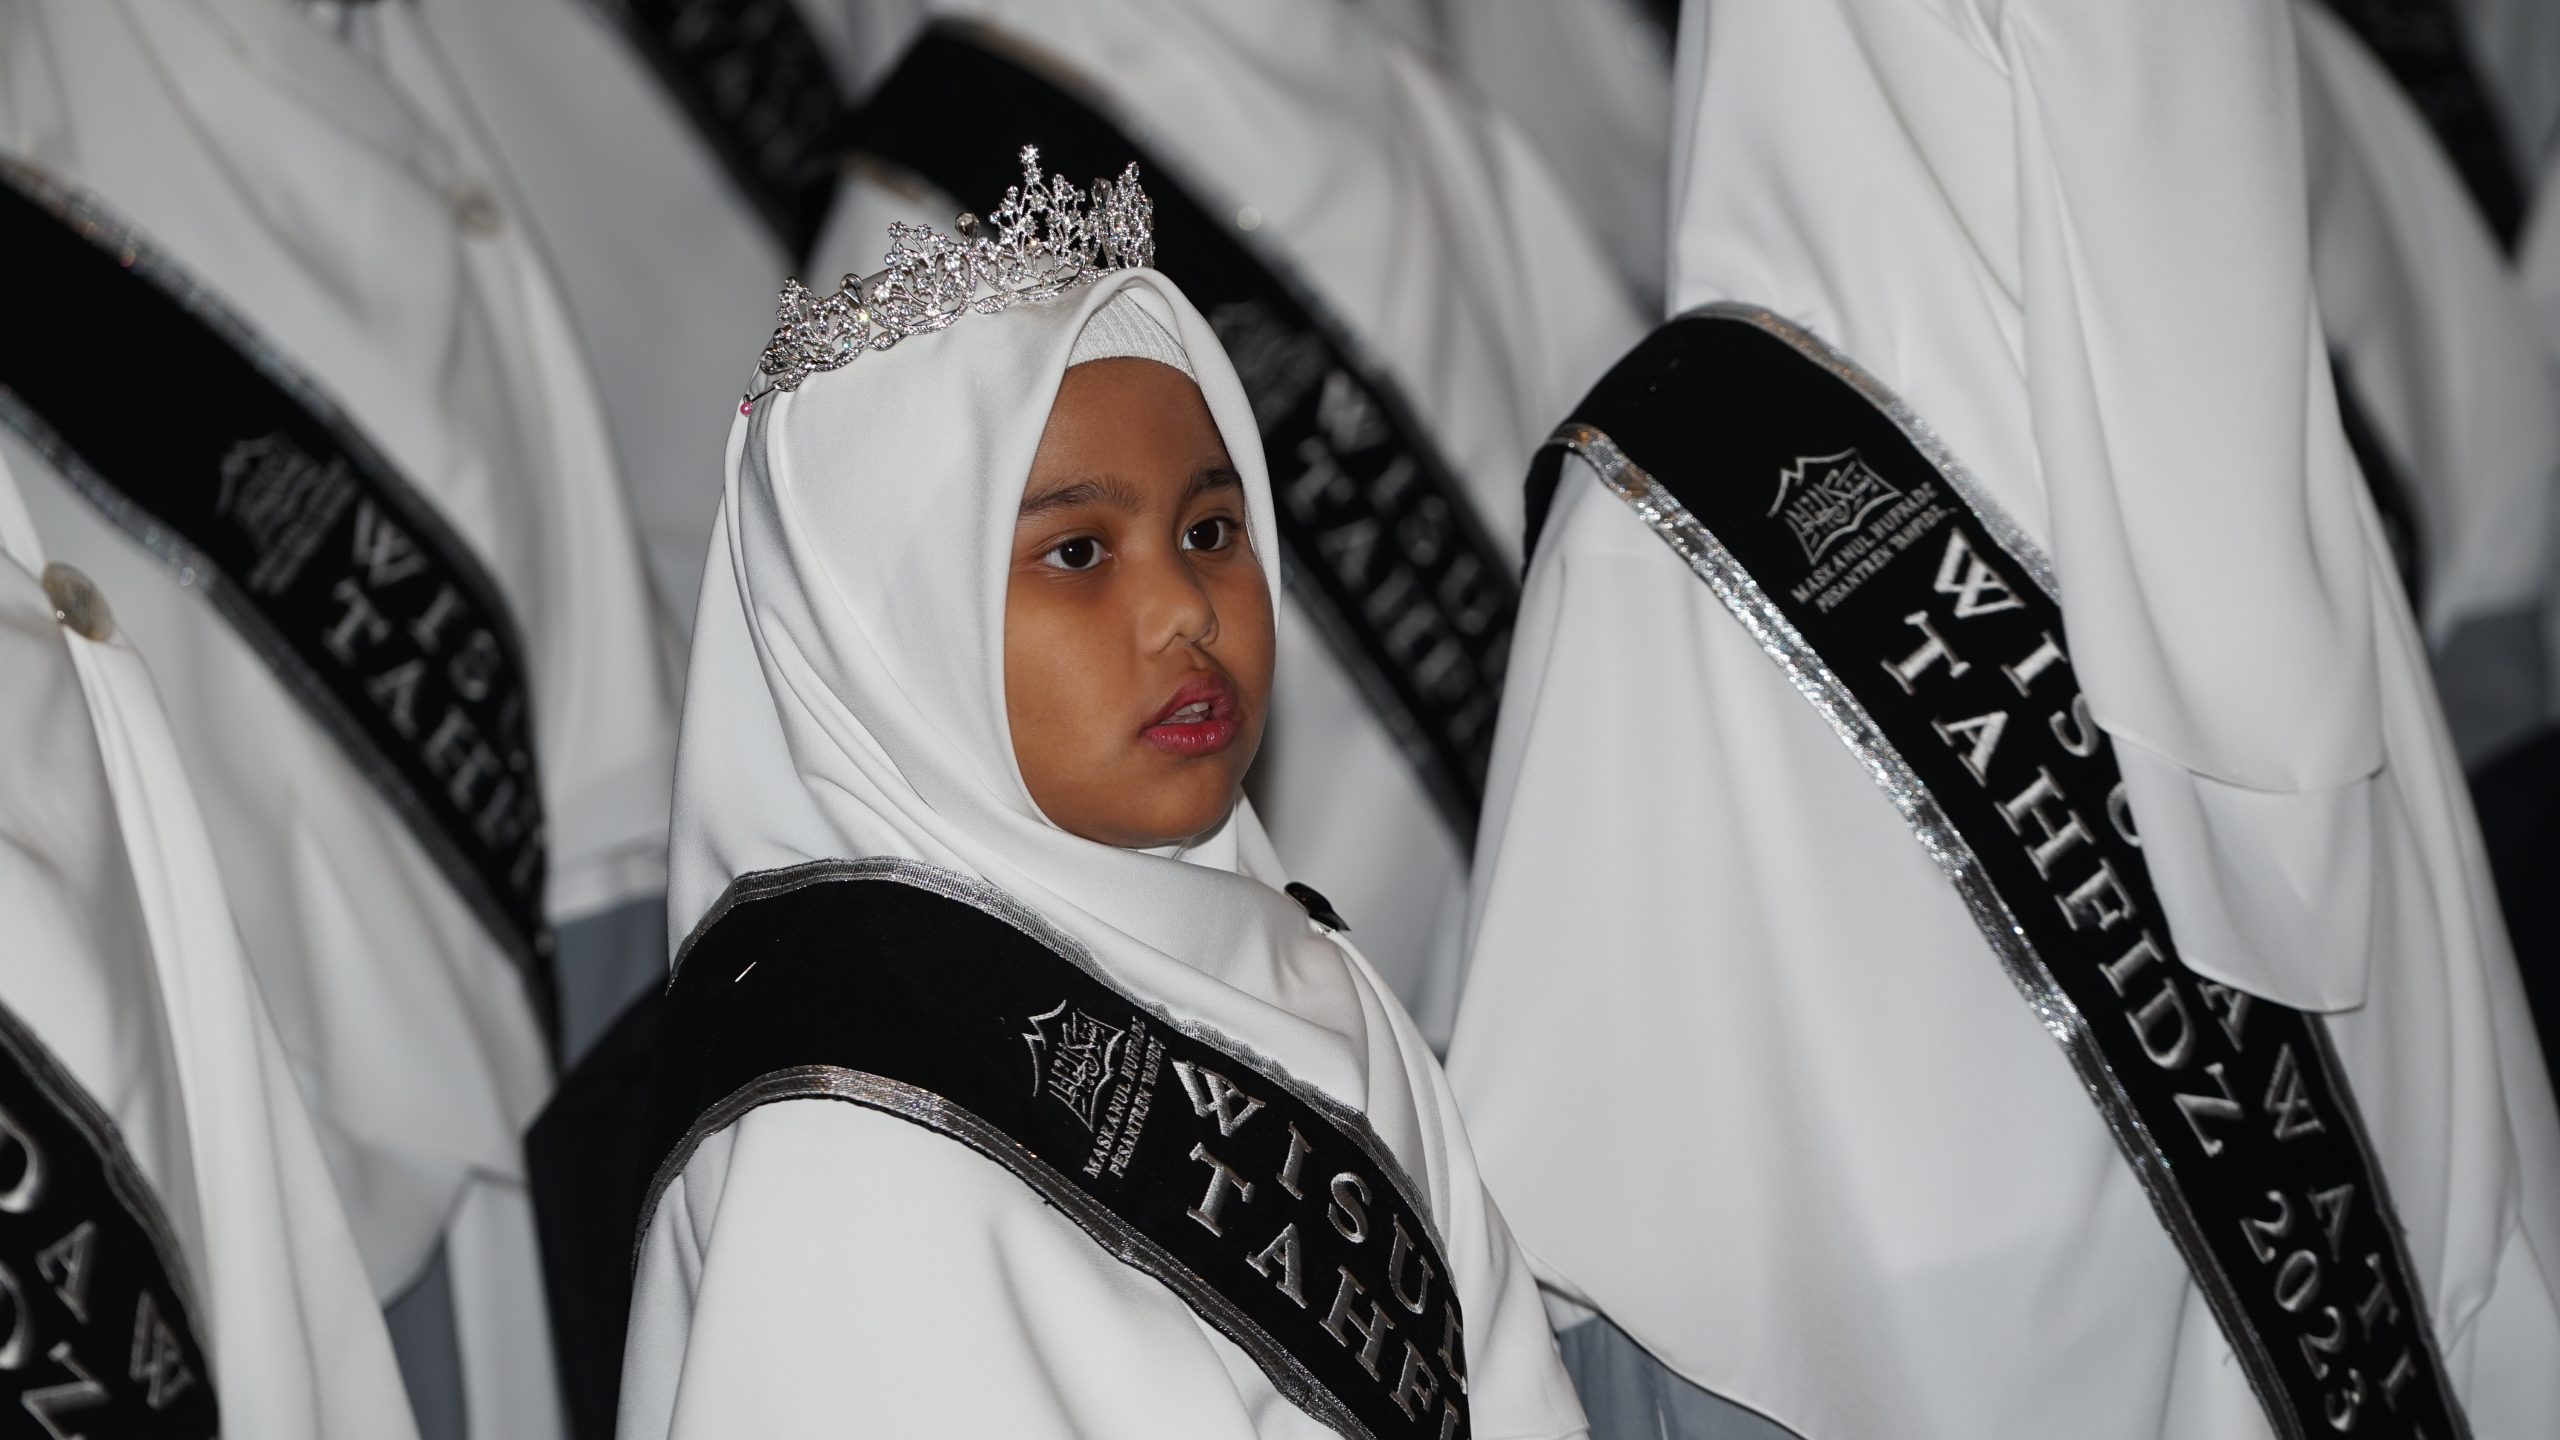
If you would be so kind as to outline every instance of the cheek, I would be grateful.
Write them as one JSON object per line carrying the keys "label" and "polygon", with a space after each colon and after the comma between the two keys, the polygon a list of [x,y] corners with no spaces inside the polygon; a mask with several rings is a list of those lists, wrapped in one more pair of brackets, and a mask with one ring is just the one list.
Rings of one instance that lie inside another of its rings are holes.
{"label": "cheek", "polygon": [[1010,728],[1018,761],[1036,796],[1042,780],[1061,767],[1072,766],[1080,749],[1087,748],[1107,726],[1100,723],[1115,699],[1104,628],[1090,605],[1036,579],[1017,578],[1008,593],[1005,638],[1005,687]]}
{"label": "cheek", "polygon": [[1258,567],[1238,566],[1223,582],[1216,597],[1221,629],[1220,659],[1256,702],[1267,700],[1272,679],[1276,641],[1273,602],[1267,581]]}

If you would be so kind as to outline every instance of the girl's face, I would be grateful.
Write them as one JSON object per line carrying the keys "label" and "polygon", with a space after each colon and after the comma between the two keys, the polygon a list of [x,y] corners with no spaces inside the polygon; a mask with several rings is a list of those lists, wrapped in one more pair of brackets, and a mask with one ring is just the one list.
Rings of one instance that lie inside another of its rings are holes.
{"label": "girl's face", "polygon": [[1187,841],[1217,827],[1231,810],[1262,737],[1273,666],[1274,620],[1265,573],[1247,538],[1244,491],[1198,388],[1178,370],[1149,360],[1115,357],[1067,370],[1034,459],[1017,522],[1006,607],[1005,685],[1012,744],[1031,796],[1051,822],[1080,837],[1119,847],[1149,848]]}

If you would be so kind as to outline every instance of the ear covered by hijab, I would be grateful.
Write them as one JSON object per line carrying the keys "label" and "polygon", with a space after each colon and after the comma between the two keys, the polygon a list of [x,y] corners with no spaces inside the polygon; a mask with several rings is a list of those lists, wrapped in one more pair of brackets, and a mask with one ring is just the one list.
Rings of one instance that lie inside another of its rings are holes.
{"label": "ear covered by hijab", "polygon": [[2378,923],[2359,900],[2374,893],[2382,738],[2374,597],[2389,580],[2360,518],[2361,484],[2342,433],[2311,287],[2300,106],[2289,14],[2273,0],[2165,0],[2123,8],[2032,0],[1715,0],[1683,26],[1672,279],[1676,307],[1739,299],[1805,322],[1913,404],[2016,521],[2051,545],[2075,665],[2096,719],[2111,734],[2151,869],[2188,963],[2211,977],[2306,1009],[2346,1009],[2362,1002]]}
{"label": "ear covered by hijab", "polygon": [[[1031,463],[1065,370],[1096,311],[1125,296],[1180,347],[1246,489],[1248,535],[1278,602],[1278,531],[1251,404],[1208,323],[1161,273],[1116,270],[1053,301],[973,315],[755,401],[732,426],[725,489],[699,605],[681,732],[671,846],[670,934],[685,936],[736,877],[818,859],[902,856],[979,878],[1006,891],[1082,942],[1119,984],[1262,1054],[1346,1106],[1367,1108],[1363,1010],[1349,961],[1278,888],[1286,879],[1250,806],[1241,800],[1224,826],[1179,853],[1120,850],[1064,832],[1039,813],[1015,761],[1005,703],[1003,625],[1015,521]],[[1407,1156],[1412,1122],[1371,1114],[1383,1139]],[[1104,327],[1127,321],[1125,301]]]}

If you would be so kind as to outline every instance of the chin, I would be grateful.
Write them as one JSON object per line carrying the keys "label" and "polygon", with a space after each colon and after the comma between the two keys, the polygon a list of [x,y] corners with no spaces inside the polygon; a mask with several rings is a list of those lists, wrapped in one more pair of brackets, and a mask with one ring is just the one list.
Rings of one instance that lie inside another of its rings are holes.
{"label": "chin", "polygon": [[1154,848],[1191,843],[1214,831],[1225,823],[1237,803],[1237,796],[1231,790],[1214,801],[1191,806],[1169,807],[1166,811],[1146,817],[1145,823],[1131,827],[1133,832],[1160,837],[1140,842],[1131,848]]}

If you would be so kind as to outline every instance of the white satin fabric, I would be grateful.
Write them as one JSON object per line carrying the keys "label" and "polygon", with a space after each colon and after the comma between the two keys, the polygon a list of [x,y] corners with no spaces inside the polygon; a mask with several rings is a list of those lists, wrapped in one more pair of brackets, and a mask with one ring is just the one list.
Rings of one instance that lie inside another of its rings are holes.
{"label": "white satin fabric", "polygon": [[[826,857],[904,856],[991,881],[1085,944],[1112,981],[1362,1112],[1427,1197],[1467,1312],[1470,1397],[1479,1435],[1579,1435],[1582,1424],[1518,1253],[1484,1193],[1435,1059],[1358,951],[1304,916],[1248,805],[1181,855],[1118,850],[1059,831],[1040,814],[1018,775],[1004,703],[1002,630],[1015,511],[1069,351],[1087,317],[1115,294],[1133,295],[1181,341],[1245,487],[1253,547],[1272,554],[1274,513],[1250,407],[1208,324],[1160,274],[1137,270],[1108,276],[1057,301],[957,323],[760,401],[731,433],[729,478],[694,633],[671,854],[670,930],[683,935],[737,876]],[[785,1102],[755,1111],[698,1151],[654,1216],[640,1256],[620,1425],[625,1436],[933,1434],[1314,1435],[1326,1432],[1285,1402],[1244,1355],[1158,1283],[1122,1265],[1014,1177],[949,1140],[844,1102]]]}
{"label": "white satin fabric", "polygon": [[[2524,287],[2419,113],[2358,39],[2318,4],[2296,4],[2312,202],[2312,256],[2323,326],[2411,496],[2422,544],[2422,631],[2439,659],[2437,672],[2465,760],[2485,760],[2549,718],[2554,699],[2543,615],[2559,591],[2560,371],[2536,332]],[[2485,638],[2501,629],[2516,632],[2506,645]]]}
{"label": "white satin fabric", "polygon": [[1542,157],[1612,259],[1622,280],[1648,310],[1659,310],[1663,296],[1668,222],[1672,36],[1634,0],[1590,0],[1568,5],[1546,0],[1410,0],[1409,6],[1366,1],[1374,11],[1413,10],[1401,20],[1483,104],[1514,122]]}
{"label": "white satin fabric", "polygon": [[[659,889],[673,730],[669,676],[603,422],[546,265],[477,137],[461,124],[438,62],[406,6],[360,6],[332,32],[285,0],[22,0],[0,11],[0,147],[118,211],[343,407],[473,551],[511,603],[525,641],[551,846],[550,913],[566,921]],[[552,1083],[544,1043],[520,976],[390,807],[237,631],[58,479],[26,477],[29,505],[51,551],[97,576],[159,681],[219,852],[231,904],[314,1113],[378,1294],[396,1296],[446,1240],[475,1434],[540,1437],[559,1423],[518,1138]]]}
{"label": "white satin fabric", "polygon": [[[243,955],[206,833],[142,659],[118,634],[92,641],[58,624],[39,578],[47,562],[13,478],[29,457],[13,439],[0,435],[0,750],[0,907],[10,938],[0,949],[0,1002],[44,1044],[114,1122],[124,1146],[151,1185],[184,1253],[172,1258],[189,1290],[224,1424],[231,1433],[289,1440],[415,1436],[385,1328],[302,1100]],[[125,1363],[129,1332],[104,1315],[85,1336],[57,1335],[99,1375]]]}
{"label": "white satin fabric", "polygon": [[[2257,4],[2067,9],[2030,0],[1717,0],[1687,16],[1676,299],[1761,302],[1810,326],[1907,398],[2010,517],[2054,557],[2082,680],[2117,736],[2154,873],[2203,873],[2225,897],[2161,885],[2183,951],[2197,931],[2222,943],[2201,969],[2325,1007],[2388,1174],[2456,1384],[2481,1436],[2543,1436],[2560,1422],[2560,1130],[2416,633],[2337,436],[2311,302],[2292,38],[2282,11]],[[1587,469],[1570,462],[1530,576],[1479,852],[1470,978],[1451,1063],[1481,1154],[1564,1320],[1596,1307],[1679,1374],[1817,1440],[2067,1435],[2095,1440],[2264,1436],[2268,1428],[2225,1343],[2090,1100],[1890,801],[1712,593]],[[2351,913],[2269,957],[2221,905]],[[2355,864],[2307,863],[2292,842],[2323,813],[2357,832]],[[2205,596],[2221,596],[2229,637],[2193,632]],[[2290,690],[2234,668],[2266,647]],[[2177,822],[2154,820],[2162,793],[2194,796]],[[2171,261],[2201,272],[2185,289],[2164,282]]]}
{"label": "white satin fabric", "polygon": [[691,618],[718,487],[727,415],[773,323],[773,298],[789,265],[782,249],[675,99],[613,17],[591,0],[437,0],[416,7],[416,20],[444,57],[475,125],[483,130],[552,261],[608,420],[649,576],[679,642]]}
{"label": "white satin fabric", "polygon": [[[1172,177],[1211,208],[1253,213],[1247,241],[1294,273],[1403,391],[1507,555],[1515,554],[1522,521],[1519,479],[1536,444],[1641,329],[1640,315],[1571,201],[1518,134],[1344,0],[905,0],[863,5],[835,1],[861,27],[857,47],[885,70],[929,16],[975,18],[1043,54],[1104,98],[1117,121],[1181,173]],[[1275,844],[1296,875],[1327,894],[1435,1043],[1444,1039],[1457,988],[1466,863],[1463,848],[1305,612],[1291,603],[1280,612],[1280,695],[1254,787]],[[985,209],[995,196],[926,201],[852,174],[812,266],[822,276],[876,271],[890,219],[950,226],[953,208]]]}

